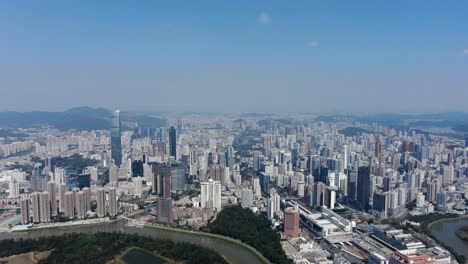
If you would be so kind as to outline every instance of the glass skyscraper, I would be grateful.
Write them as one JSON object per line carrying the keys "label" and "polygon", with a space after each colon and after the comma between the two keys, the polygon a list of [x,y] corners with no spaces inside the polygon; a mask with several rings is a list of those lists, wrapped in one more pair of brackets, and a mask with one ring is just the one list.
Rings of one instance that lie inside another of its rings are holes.
{"label": "glass skyscraper", "polygon": [[121,146],[121,139],[120,118],[120,110],[113,111],[113,112],[111,124],[111,148],[112,160],[113,158],[115,164],[120,167],[122,159]]}
{"label": "glass skyscraper", "polygon": [[176,150],[177,148],[177,144],[176,140],[177,138],[176,133],[176,129],[172,126],[171,125],[169,132],[169,136],[170,152],[170,156],[173,156],[176,160],[177,158]]}

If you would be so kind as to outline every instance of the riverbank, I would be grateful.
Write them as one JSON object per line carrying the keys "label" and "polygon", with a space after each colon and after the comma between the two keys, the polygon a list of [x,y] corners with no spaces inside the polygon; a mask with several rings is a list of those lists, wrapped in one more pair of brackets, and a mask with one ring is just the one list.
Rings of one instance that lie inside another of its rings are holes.
{"label": "riverbank", "polygon": [[459,239],[465,240],[463,241],[468,241],[468,225],[466,225],[462,227],[456,231],[457,236],[461,238]]}
{"label": "riverbank", "polygon": [[169,227],[153,225],[142,225],[142,227],[152,228],[162,230],[174,232],[182,233],[204,237],[208,237],[210,238],[223,240],[223,241],[236,244],[236,245],[244,248],[250,252],[252,254],[263,264],[271,264],[263,255],[254,248],[251,246],[239,240],[224,236],[216,234],[208,233],[204,232],[181,229]]}
{"label": "riverbank", "polygon": [[459,217],[455,218],[441,219],[433,222],[428,225],[426,230],[424,230],[425,234],[432,238],[439,244],[444,247],[452,253],[455,257],[459,263],[468,263],[468,242],[462,239],[458,236],[457,231],[462,227],[468,225],[468,216],[466,215]]}
{"label": "riverbank", "polygon": [[266,264],[265,258],[261,261],[262,257],[247,245],[244,244],[240,241],[212,234],[208,234],[173,228],[159,226],[145,225],[142,223],[132,223],[132,221],[127,219],[119,219],[110,223],[103,223],[99,224],[78,226],[79,225],[56,227],[58,228],[32,229],[16,232],[5,233],[0,236],[0,241],[11,239],[17,240],[22,239],[38,239],[43,237],[58,236],[66,234],[78,233],[85,233],[90,234],[103,232],[112,233],[118,232],[130,234],[136,234],[147,237],[149,236],[154,238],[197,245],[214,250],[228,262],[234,264],[242,264],[246,263],[259,264]]}

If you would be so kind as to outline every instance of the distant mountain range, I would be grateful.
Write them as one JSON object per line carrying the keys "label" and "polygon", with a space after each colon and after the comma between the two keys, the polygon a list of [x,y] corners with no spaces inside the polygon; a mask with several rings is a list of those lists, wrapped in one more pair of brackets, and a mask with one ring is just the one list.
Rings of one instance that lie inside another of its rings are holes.
{"label": "distant mountain range", "polygon": [[320,116],[315,120],[324,122],[347,121],[356,121],[369,124],[374,123],[380,124],[397,128],[432,128],[436,127],[443,128],[450,128],[455,132],[468,133],[468,112],[442,112],[440,113],[405,114],[391,113],[387,113],[363,116],[347,115],[334,115]]}
{"label": "distant mountain range", "polygon": [[[79,107],[60,112],[43,112],[39,111],[27,112],[0,112],[0,127],[23,128],[37,127],[45,125],[49,125],[62,130],[74,129],[81,130],[89,130],[110,129],[111,123],[112,111],[104,108]],[[139,126],[150,127],[158,127],[163,126],[167,123],[160,118],[156,117],[126,112],[121,112],[121,122],[138,122]]]}

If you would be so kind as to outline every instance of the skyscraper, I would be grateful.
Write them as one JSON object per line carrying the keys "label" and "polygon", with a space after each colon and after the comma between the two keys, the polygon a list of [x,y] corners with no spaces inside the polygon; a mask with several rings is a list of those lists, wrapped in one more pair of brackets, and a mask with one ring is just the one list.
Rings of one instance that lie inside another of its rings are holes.
{"label": "skyscraper", "polygon": [[64,193],[63,211],[64,215],[64,216],[70,219],[73,219],[74,217],[74,205],[73,200],[74,202],[73,195],[74,195],[73,192],[69,191],[68,191]]}
{"label": "skyscraper", "polygon": [[177,155],[176,151],[177,147],[177,140],[176,129],[172,126],[171,125],[169,132],[169,136],[170,152],[170,156],[175,157],[173,158],[177,159]]}
{"label": "skyscraper", "polygon": [[86,215],[86,204],[85,206],[86,200],[85,193],[84,191],[80,191],[76,193],[75,205],[77,218],[80,219],[84,219]]}
{"label": "skyscraper", "polygon": [[369,204],[371,193],[371,182],[370,167],[366,166],[363,166],[358,168],[357,182],[357,200],[360,206],[360,209],[366,211],[369,209]]}
{"label": "skyscraper", "polygon": [[30,200],[28,199],[22,199],[20,202],[21,211],[21,215],[22,223],[25,224],[29,223],[30,219]]}
{"label": "skyscraper", "polygon": [[49,199],[51,212],[51,216],[53,217],[57,216],[57,196],[56,183],[53,181],[49,181],[47,185],[47,190],[49,194]]}
{"label": "skyscraper", "polygon": [[109,210],[109,214],[110,216],[114,216],[117,215],[118,211],[118,204],[117,197],[116,188],[110,187],[112,188],[108,188],[108,201],[109,207],[108,205]]}
{"label": "skyscraper", "polygon": [[170,165],[162,164],[153,164],[152,167],[153,172],[152,191],[160,196],[166,197],[167,198],[171,198],[171,170]]}
{"label": "skyscraper", "polygon": [[97,216],[100,217],[104,217],[106,214],[106,194],[105,189],[101,188],[98,188],[96,194],[97,192],[97,210],[96,208]]}
{"label": "skyscraper", "polygon": [[111,124],[111,148],[112,160],[113,158],[115,164],[120,167],[122,161],[121,144],[120,114],[120,110],[115,110],[113,112]]}

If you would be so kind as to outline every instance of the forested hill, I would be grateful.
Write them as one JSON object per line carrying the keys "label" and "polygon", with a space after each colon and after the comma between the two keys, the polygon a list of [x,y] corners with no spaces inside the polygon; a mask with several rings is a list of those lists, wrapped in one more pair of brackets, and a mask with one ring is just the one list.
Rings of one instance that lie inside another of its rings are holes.
{"label": "forested hill", "polygon": [[[111,110],[101,108],[77,107],[61,112],[44,112],[40,111],[26,112],[0,112],[0,127],[24,128],[37,127],[45,125],[49,125],[62,130],[74,129],[81,130],[89,130],[110,129],[112,113]],[[165,121],[156,117],[125,112],[121,112],[121,121],[135,121],[147,127],[159,127],[165,125]]]}

